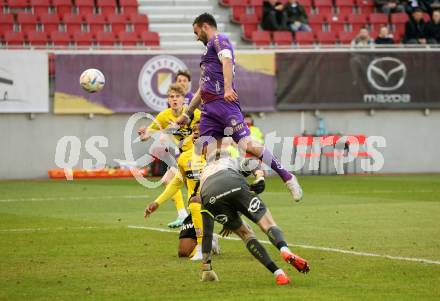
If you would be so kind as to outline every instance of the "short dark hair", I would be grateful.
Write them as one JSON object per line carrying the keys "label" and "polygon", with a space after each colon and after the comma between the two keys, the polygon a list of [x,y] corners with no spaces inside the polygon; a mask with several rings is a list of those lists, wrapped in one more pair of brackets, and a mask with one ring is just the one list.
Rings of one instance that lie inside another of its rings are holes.
{"label": "short dark hair", "polygon": [[179,76],[183,76],[187,78],[190,83],[191,81],[191,75],[189,71],[187,70],[178,70],[178,71],[175,77],[175,81],[177,81],[177,79]]}
{"label": "short dark hair", "polygon": [[217,24],[215,19],[211,14],[207,13],[204,13],[195,18],[193,25],[197,24],[200,28],[203,24],[203,23],[207,23],[208,25],[212,27],[217,28]]}

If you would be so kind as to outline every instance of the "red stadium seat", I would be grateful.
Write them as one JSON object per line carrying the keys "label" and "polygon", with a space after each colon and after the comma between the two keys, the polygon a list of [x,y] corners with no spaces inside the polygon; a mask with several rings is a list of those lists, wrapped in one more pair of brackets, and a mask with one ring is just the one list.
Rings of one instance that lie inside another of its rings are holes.
{"label": "red stadium seat", "polygon": [[70,33],[72,33],[82,31],[82,25],[84,22],[84,21],[81,15],[73,14],[69,14],[71,13],[64,15],[63,19],[63,23],[66,25],[67,29],[66,31]]}
{"label": "red stadium seat", "polygon": [[297,44],[302,45],[312,45],[314,42],[314,33],[312,32],[296,32],[295,35],[295,39]]}
{"label": "red stadium seat", "polygon": [[122,8],[122,13],[126,14],[130,14],[137,13],[138,11],[138,4],[137,0],[119,0],[120,7]]}
{"label": "red stadium seat", "polygon": [[63,15],[71,13],[72,11],[73,4],[71,0],[52,0],[52,2],[55,8],[58,15],[63,16]]}
{"label": "red stadium seat", "polygon": [[43,30],[47,33],[49,33],[53,31],[58,31],[59,29],[60,19],[58,15],[57,14],[53,14],[45,13],[40,15],[39,16],[39,20],[40,22],[43,26]]}
{"label": "red stadium seat", "polygon": [[252,36],[252,32],[256,31],[258,29],[259,21],[258,16],[255,14],[250,15],[246,14],[247,15],[242,15],[240,18],[240,23],[242,24],[243,38],[249,40],[251,40]]}
{"label": "red stadium seat", "polygon": [[[260,21],[262,20],[263,8],[263,0],[249,0],[249,6],[254,9],[254,14],[256,14]],[[240,20],[239,18],[238,20]]]}
{"label": "red stadium seat", "polygon": [[337,36],[335,32],[316,32],[317,40],[318,40],[320,44],[329,45],[335,44],[337,40]]}
{"label": "red stadium seat", "polygon": [[32,14],[33,13],[20,12],[18,13],[17,14],[17,23],[21,24],[20,25],[20,28],[22,32],[26,32],[34,30],[38,29],[37,28],[37,19],[36,15]]}
{"label": "red stadium seat", "polygon": [[261,46],[266,47],[270,45],[271,43],[271,39],[270,32],[268,31],[256,31],[252,33],[252,40],[254,45],[257,46]]}
{"label": "red stadium seat", "polygon": [[329,31],[336,33],[339,32],[345,31],[345,19],[346,21],[345,15],[330,15],[326,17],[327,22],[329,26]]}
{"label": "red stadium seat", "polygon": [[0,36],[2,36],[7,32],[13,31],[14,19],[13,14],[0,14]]}
{"label": "red stadium seat", "polygon": [[339,39],[342,45],[343,44],[350,44],[353,39],[357,36],[358,32],[340,32],[339,35]]}
{"label": "red stadium seat", "polygon": [[65,32],[61,32],[55,31],[50,34],[50,39],[55,46],[69,46],[71,41],[71,37],[69,33]]}
{"label": "red stadium seat", "polygon": [[100,13],[106,15],[112,14],[116,12],[116,4],[115,0],[97,0],[97,5],[99,8]]}
{"label": "red stadium seat", "polygon": [[117,33],[126,31],[126,25],[128,22],[128,15],[122,14],[109,14],[107,18],[108,22],[111,26],[111,31]]}
{"label": "red stadium seat", "polygon": [[405,24],[409,19],[408,15],[405,13],[392,13],[391,16],[392,29],[395,35],[399,35],[399,37],[395,37],[399,39],[400,39],[400,34],[404,33],[404,28]]}
{"label": "red stadium seat", "polygon": [[336,0],[335,3],[339,14],[347,15],[353,13],[355,5],[354,6],[355,2],[354,0]]}
{"label": "red stadium seat", "polygon": [[293,42],[293,40],[292,33],[289,31],[277,31],[273,32],[273,40],[275,45],[280,46],[291,46]]}
{"label": "red stadium seat", "polygon": [[106,22],[104,15],[87,15],[86,17],[86,21],[89,25],[89,31],[95,33],[104,31]]}
{"label": "red stadium seat", "polygon": [[387,14],[379,13],[373,13],[369,15],[369,22],[371,25],[371,29],[372,31],[376,31],[378,30],[380,26],[387,25],[389,16]]}
{"label": "red stadium seat", "polygon": [[30,9],[31,7],[30,2],[29,4],[28,0],[8,0],[7,3],[9,8],[12,9]]}
{"label": "red stadium seat", "polygon": [[76,46],[89,46],[93,45],[94,36],[93,33],[89,32],[75,32],[73,35]]}
{"label": "red stadium seat", "polygon": [[245,14],[246,12],[246,8],[248,4],[248,1],[246,0],[230,0],[231,16],[231,20],[237,22],[241,21],[240,20],[240,16]]}
{"label": "red stadium seat", "polygon": [[159,34],[156,32],[151,32],[145,31],[141,33],[141,39],[144,45],[147,46],[158,46],[160,45],[160,41]]}
{"label": "red stadium seat", "polygon": [[78,10],[78,13],[84,16],[86,15],[93,14],[95,9],[94,6],[94,0],[75,0],[75,4]]}
{"label": "red stadium seat", "polygon": [[309,24],[313,31],[318,32],[320,32],[324,30],[324,24],[326,20],[326,15],[324,14],[320,14],[318,15],[310,15],[308,18],[308,20]]}
{"label": "red stadium seat", "polygon": [[364,15],[368,15],[374,12],[375,5],[374,0],[357,0],[357,5],[360,11],[360,13]]}
{"label": "red stadium seat", "polygon": [[149,23],[147,15],[135,13],[137,14],[133,14],[129,15],[129,22],[133,24],[134,28],[134,31],[138,33],[139,34],[141,34],[148,31],[148,25]]}
{"label": "red stadium seat", "polygon": [[33,13],[37,15],[43,15],[41,14],[49,13],[49,8],[51,5],[49,0],[31,0],[30,2],[33,9]]}
{"label": "red stadium seat", "polygon": [[97,32],[96,35],[96,40],[99,46],[115,46],[116,40],[116,34],[112,32]]}
{"label": "red stadium seat", "polygon": [[23,46],[24,44],[24,36],[23,32],[6,32],[4,35],[4,39],[5,43],[9,46]]}
{"label": "red stadium seat", "polygon": [[332,0],[315,0],[314,2],[316,10],[317,9],[319,14],[330,14],[334,13],[332,11],[333,4]]}
{"label": "red stadium seat", "polygon": [[48,40],[48,38],[47,33],[43,32],[29,31],[31,32],[27,32],[27,39],[32,46],[47,46]]}
{"label": "red stadium seat", "polygon": [[138,44],[139,40],[138,34],[134,32],[121,32],[118,34],[119,40],[123,46],[135,46]]}
{"label": "red stadium seat", "polygon": [[391,23],[394,24],[405,24],[409,19],[408,14],[404,13],[395,13],[391,14]]}
{"label": "red stadium seat", "polygon": [[350,25],[351,29],[351,31],[358,33],[360,29],[366,26],[367,22],[367,16],[365,15],[359,15],[351,14],[353,15],[349,15],[347,21]]}

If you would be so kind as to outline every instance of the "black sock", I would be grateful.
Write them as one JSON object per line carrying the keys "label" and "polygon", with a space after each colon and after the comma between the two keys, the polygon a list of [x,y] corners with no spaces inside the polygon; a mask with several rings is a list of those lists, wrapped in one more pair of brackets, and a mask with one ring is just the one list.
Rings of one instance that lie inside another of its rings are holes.
{"label": "black sock", "polygon": [[246,244],[246,246],[250,253],[268,269],[273,273],[279,268],[276,265],[272,260],[266,250],[259,241],[255,238],[249,240]]}
{"label": "black sock", "polygon": [[214,221],[212,217],[206,212],[202,212],[203,228],[202,249],[202,253],[210,254],[212,249],[212,242],[214,225]]}
{"label": "black sock", "polygon": [[280,228],[276,226],[270,227],[266,234],[273,245],[280,249],[283,247],[287,247],[287,244],[285,240],[282,232]]}

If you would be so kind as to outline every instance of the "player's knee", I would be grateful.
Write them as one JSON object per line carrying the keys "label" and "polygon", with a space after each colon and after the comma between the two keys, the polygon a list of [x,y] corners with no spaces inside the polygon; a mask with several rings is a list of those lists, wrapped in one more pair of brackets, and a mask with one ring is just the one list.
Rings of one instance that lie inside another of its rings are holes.
{"label": "player's knee", "polygon": [[188,238],[184,238],[179,240],[178,253],[178,257],[189,257],[196,246],[197,242],[193,239]]}
{"label": "player's knee", "polygon": [[257,223],[261,230],[266,233],[271,227],[276,226],[276,224],[269,210],[267,210],[267,211],[263,216]]}

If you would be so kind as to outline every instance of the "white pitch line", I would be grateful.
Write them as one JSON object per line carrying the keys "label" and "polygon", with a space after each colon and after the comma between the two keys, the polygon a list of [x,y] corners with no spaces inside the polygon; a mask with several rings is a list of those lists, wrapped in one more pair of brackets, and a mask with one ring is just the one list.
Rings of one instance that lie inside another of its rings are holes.
{"label": "white pitch line", "polygon": [[45,228],[27,228],[7,229],[0,229],[0,232],[26,232],[45,231],[49,231],[68,230],[79,230],[98,229],[102,229],[102,227],[96,227],[91,226],[87,227],[65,227]]}
{"label": "white pitch line", "polygon": [[82,197],[57,197],[35,198],[28,198],[6,199],[0,199],[0,203],[3,202],[28,202],[47,201],[51,201],[58,200],[62,201],[77,200],[87,200],[108,199],[131,199],[146,198],[149,196],[147,195],[124,195],[120,196],[104,196]]}
{"label": "white pitch line", "polygon": [[[426,259],[407,257],[396,256],[386,255],[364,252],[360,252],[354,251],[335,248],[323,247],[309,245],[297,244],[287,244],[291,247],[297,247],[301,248],[317,250],[330,252],[348,254],[358,256],[372,257],[385,258],[393,260],[407,261],[423,263],[430,264],[440,265],[440,261],[430,260],[432,259]],[[175,233],[179,233],[179,231],[172,230],[160,228],[140,226],[128,226],[128,228],[135,229],[139,229],[155,231]],[[238,241],[242,239],[235,237],[220,237],[223,239]],[[258,240],[264,244],[271,244],[271,242],[264,240]]]}

